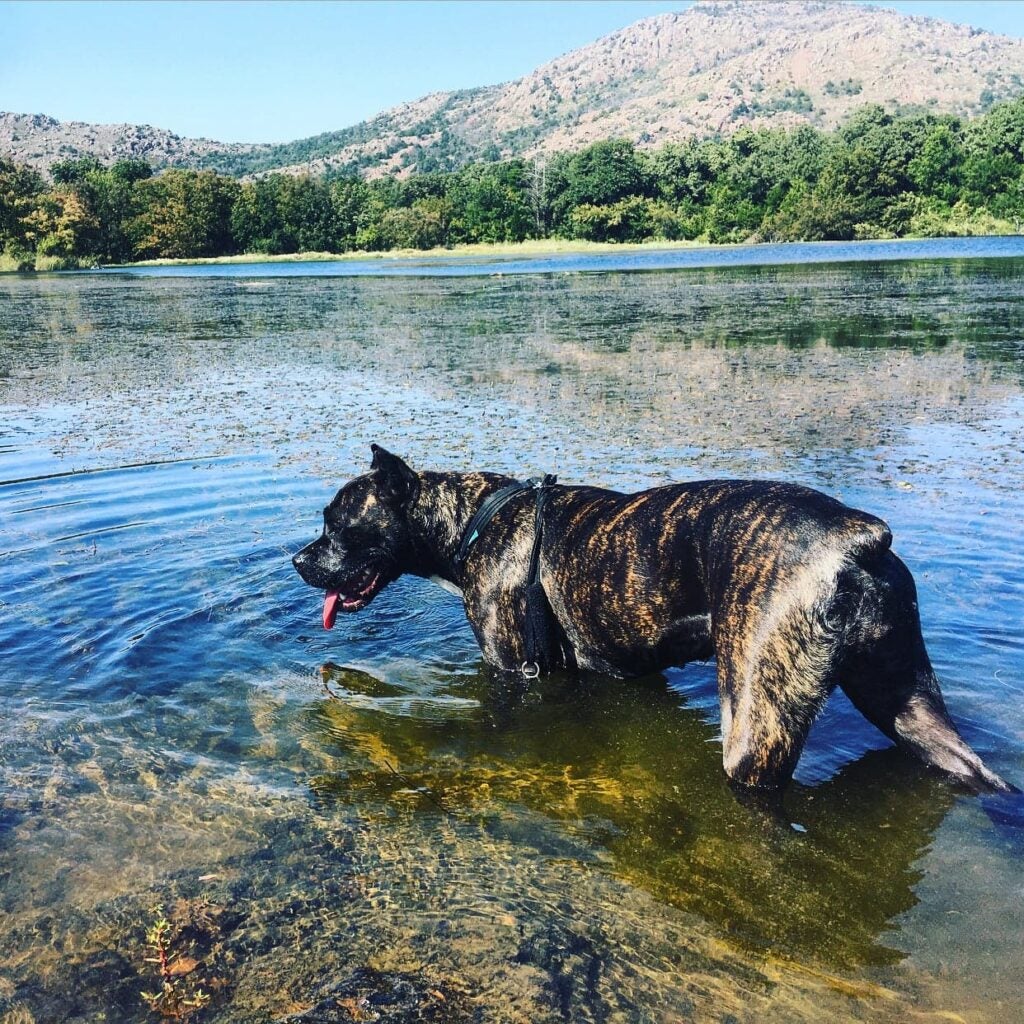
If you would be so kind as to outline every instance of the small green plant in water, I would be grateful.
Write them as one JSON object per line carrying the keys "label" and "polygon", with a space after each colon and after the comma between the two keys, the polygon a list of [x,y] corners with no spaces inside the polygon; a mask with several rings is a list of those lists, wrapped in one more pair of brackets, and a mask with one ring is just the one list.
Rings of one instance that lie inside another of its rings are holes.
{"label": "small green plant in water", "polygon": [[209,1003],[211,997],[200,988],[193,988],[186,977],[199,965],[195,960],[182,956],[180,952],[173,950],[173,926],[165,915],[163,906],[159,905],[154,908],[154,920],[146,933],[146,945],[150,954],[145,957],[145,962],[154,965],[159,974],[160,988],[157,992],[142,991],[141,996],[150,1010],[164,1019],[185,1020]]}

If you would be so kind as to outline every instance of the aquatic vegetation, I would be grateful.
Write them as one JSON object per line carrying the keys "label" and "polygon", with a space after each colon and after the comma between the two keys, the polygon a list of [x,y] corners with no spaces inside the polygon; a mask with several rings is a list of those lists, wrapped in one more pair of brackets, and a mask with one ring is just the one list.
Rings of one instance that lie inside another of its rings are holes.
{"label": "aquatic vegetation", "polygon": [[[166,917],[162,905],[157,905],[153,911],[154,918],[146,933],[146,945],[149,955],[145,957],[145,963],[153,965],[160,987],[156,992],[143,991],[140,996],[150,1010],[165,1019],[186,1020],[210,1003],[211,996],[192,978],[201,962],[190,955],[193,946],[183,944],[183,930],[181,924],[174,924]],[[212,920],[207,913],[206,922],[212,925]]]}

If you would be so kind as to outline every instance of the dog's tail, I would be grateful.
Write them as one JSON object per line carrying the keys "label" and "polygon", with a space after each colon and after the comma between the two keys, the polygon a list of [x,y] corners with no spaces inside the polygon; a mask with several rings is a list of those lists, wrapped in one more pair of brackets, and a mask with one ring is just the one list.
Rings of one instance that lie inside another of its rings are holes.
{"label": "dog's tail", "polygon": [[883,554],[891,548],[892,540],[892,533],[889,527],[882,519],[857,510],[847,517],[846,534],[845,539],[849,555],[856,560],[870,560]]}
{"label": "dog's tail", "polygon": [[987,767],[961,736],[948,713],[922,638],[915,585],[908,569],[888,548],[890,536],[885,524],[877,519],[873,538],[865,531],[859,557],[842,571],[833,606],[845,624],[848,656],[840,671],[839,683],[861,713],[899,746],[978,792],[1017,792],[1013,786]]}
{"label": "dog's tail", "polygon": [[938,683],[932,674],[929,686],[913,693],[893,719],[893,737],[899,745],[914,754],[926,763],[941,769],[977,792],[1020,793],[1018,789],[987,767],[976,752],[962,738],[949,716],[938,688]]}

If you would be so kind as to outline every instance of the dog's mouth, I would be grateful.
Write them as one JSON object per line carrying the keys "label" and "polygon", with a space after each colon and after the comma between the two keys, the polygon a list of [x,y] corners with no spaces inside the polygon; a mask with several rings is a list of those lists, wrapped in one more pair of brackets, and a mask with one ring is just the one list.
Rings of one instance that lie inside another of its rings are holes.
{"label": "dog's mouth", "polygon": [[383,570],[376,569],[372,566],[366,566],[352,575],[338,588],[326,592],[323,610],[323,624],[325,629],[333,629],[338,611],[353,612],[360,610],[370,603],[383,587],[386,581]]}

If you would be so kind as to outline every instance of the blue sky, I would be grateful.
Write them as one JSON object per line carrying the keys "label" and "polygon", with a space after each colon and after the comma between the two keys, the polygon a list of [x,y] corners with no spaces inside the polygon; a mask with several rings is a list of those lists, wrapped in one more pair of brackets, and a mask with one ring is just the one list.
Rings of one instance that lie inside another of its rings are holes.
{"label": "blue sky", "polygon": [[[285,141],[351,125],[390,106],[434,91],[496,83],[521,76],[545,61],[646,16],[687,8],[686,1],[586,2],[255,3],[235,1],[199,3],[145,2],[0,2],[0,109],[22,113],[46,113],[63,120],[147,123],[192,136],[205,136],[224,141]],[[1024,38],[1024,4],[1011,0],[906,0],[878,5],[975,26]]]}

